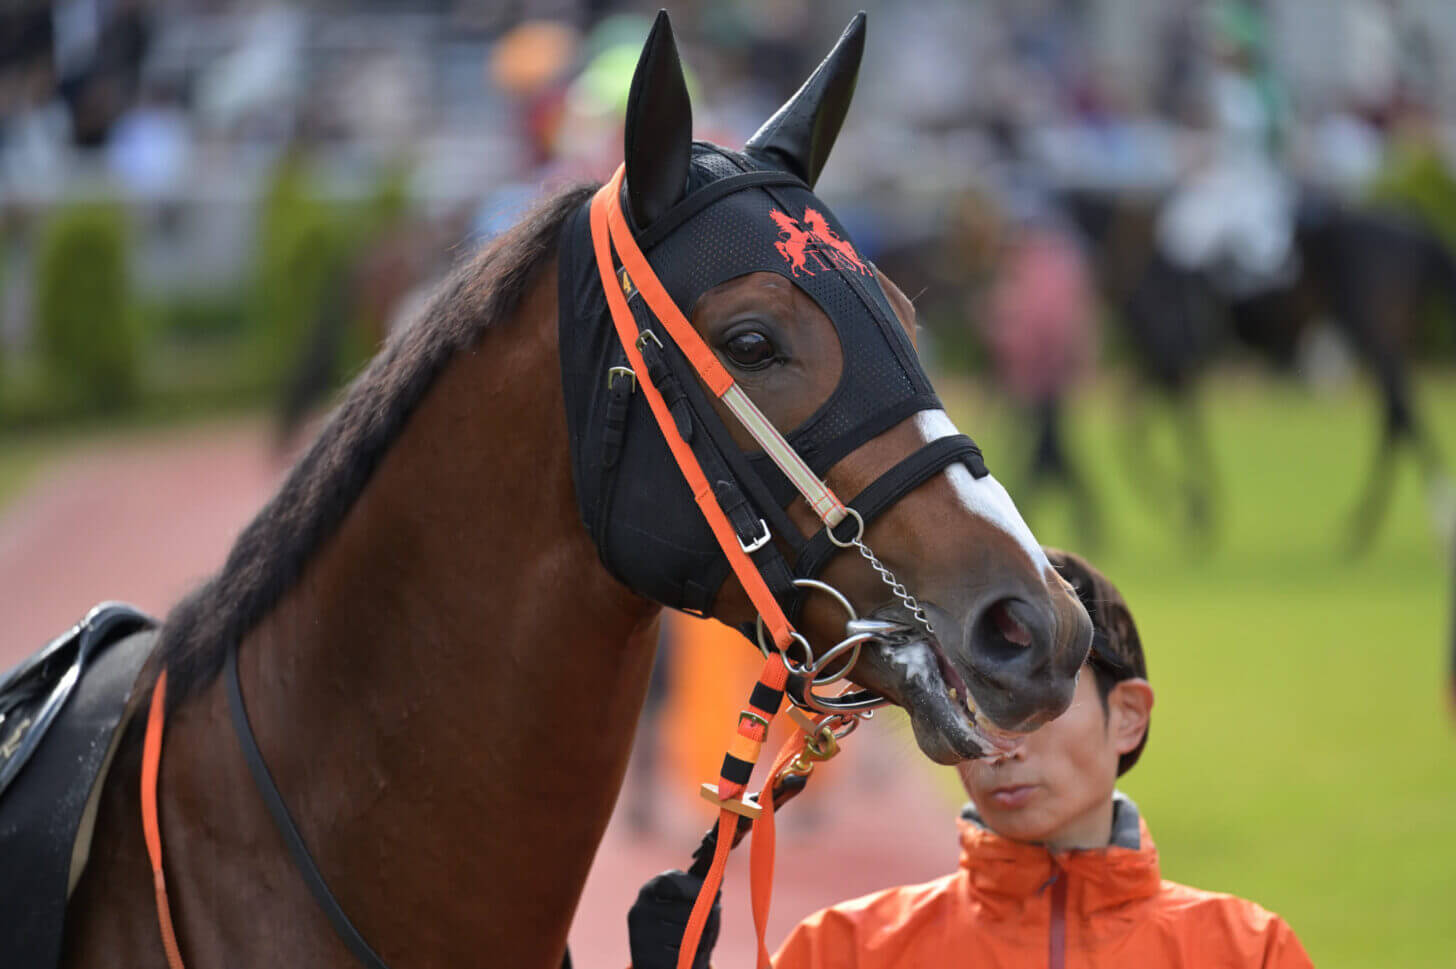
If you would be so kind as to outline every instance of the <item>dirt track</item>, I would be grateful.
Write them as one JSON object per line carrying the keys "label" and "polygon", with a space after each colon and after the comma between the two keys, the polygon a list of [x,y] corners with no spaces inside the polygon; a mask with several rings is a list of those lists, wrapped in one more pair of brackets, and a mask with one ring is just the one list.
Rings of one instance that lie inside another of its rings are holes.
{"label": "dirt track", "polygon": [[[207,426],[134,437],[71,455],[45,468],[0,514],[0,671],[10,666],[76,621],[90,605],[105,599],[122,599],[160,616],[186,591],[219,567],[235,535],[272,493],[286,469],[268,452],[264,427],[250,423]],[[781,821],[773,909],[768,936],[772,948],[798,918],[830,902],[890,885],[933,878],[952,869],[957,858],[952,805],[919,759],[907,731],[882,719],[858,731],[821,782],[787,810]],[[712,816],[708,807],[679,785],[656,796],[657,822],[653,834],[633,834],[619,809],[599,852],[570,935],[577,967],[618,969],[627,963],[625,913],[642,881],[661,870],[683,865]],[[723,969],[753,965],[752,929],[746,893],[748,856],[740,849],[728,871],[724,933],[714,963]]]}

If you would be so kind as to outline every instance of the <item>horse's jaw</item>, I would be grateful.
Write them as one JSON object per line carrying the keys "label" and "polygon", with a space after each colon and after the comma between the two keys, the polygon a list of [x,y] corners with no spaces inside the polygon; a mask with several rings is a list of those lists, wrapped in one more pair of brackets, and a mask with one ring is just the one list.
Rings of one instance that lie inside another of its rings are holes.
{"label": "horse's jaw", "polygon": [[964,678],[946,658],[938,646],[924,638],[898,643],[877,643],[864,649],[853,678],[858,683],[869,686],[906,711],[919,747],[926,756],[937,763],[951,765],[970,759],[1007,753],[1017,748],[1026,734],[1000,729],[975,710],[975,702]]}

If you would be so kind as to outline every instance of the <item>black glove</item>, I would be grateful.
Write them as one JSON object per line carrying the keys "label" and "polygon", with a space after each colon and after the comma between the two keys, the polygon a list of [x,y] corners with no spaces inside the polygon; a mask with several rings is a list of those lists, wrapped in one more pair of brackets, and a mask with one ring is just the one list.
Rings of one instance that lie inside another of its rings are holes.
{"label": "black glove", "polygon": [[[628,914],[629,948],[633,969],[675,969],[684,934],[696,899],[704,880],[681,870],[670,870],[654,876],[644,884]],[[712,951],[718,938],[721,922],[721,890],[715,898],[704,927],[692,969],[708,969]]]}

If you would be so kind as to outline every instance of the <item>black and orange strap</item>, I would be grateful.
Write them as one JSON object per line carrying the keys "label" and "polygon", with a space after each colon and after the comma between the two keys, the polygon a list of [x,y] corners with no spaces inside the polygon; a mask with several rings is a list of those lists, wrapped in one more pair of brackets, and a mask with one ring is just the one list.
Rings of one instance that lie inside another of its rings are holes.
{"label": "black and orange strap", "polygon": [[[590,215],[593,244],[603,290],[619,340],[667,444],[713,534],[779,650],[787,649],[795,632],[743,533],[738,494],[715,492],[693,447],[685,440],[661,387],[670,381],[656,356],[657,334],[640,326],[628,299],[640,294],[648,309],[711,392],[723,401],[795,486],[829,528],[849,515],[843,504],[748,399],[669,296],[641,252],[621,211],[622,168],[593,198]],[[773,846],[771,790],[762,805],[744,796],[773,719],[782,707],[788,673],[779,653],[769,654],[746,707],[740,711],[717,785],[703,784],[703,795],[720,808],[716,844],[679,951],[679,969],[690,967],[742,817],[758,818],[761,831],[753,852],[761,872],[763,857],[771,858]],[[767,965],[762,936],[772,875],[770,859],[766,877],[754,876],[753,892],[761,965]]]}
{"label": "black and orange strap", "polygon": [[[613,259],[613,249],[621,256],[629,284],[642,293],[657,313],[657,293],[672,307],[674,319],[663,319],[663,326],[713,392],[720,396],[733,386],[732,379],[667,296],[630,235],[620,212],[620,194],[623,172],[620,168],[612,180],[598,192],[591,205],[590,221],[599,274],[618,338],[671,452],[715,538],[780,650],[791,642],[789,621],[753,562],[723,510],[694,453],[678,431],[674,419],[658,388],[654,386],[638,343],[651,338],[638,328]],[[689,336],[678,337],[684,328]]]}

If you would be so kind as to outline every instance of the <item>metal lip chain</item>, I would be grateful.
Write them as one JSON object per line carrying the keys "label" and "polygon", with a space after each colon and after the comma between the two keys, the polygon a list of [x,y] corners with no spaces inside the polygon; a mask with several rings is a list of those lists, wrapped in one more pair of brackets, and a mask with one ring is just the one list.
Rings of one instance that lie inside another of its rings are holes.
{"label": "metal lip chain", "polygon": [[[792,675],[806,679],[803,706],[821,713],[851,714],[856,711],[866,714],[889,701],[870,690],[859,691],[851,698],[845,694],[835,697],[820,696],[813,691],[847,678],[859,659],[861,649],[866,642],[904,633],[909,628],[902,623],[860,617],[846,596],[827,583],[813,579],[794,579],[794,586],[820,591],[832,597],[847,614],[845,638],[817,658],[806,637],[796,631],[791,632],[790,648],[778,653],[786,669]],[[846,507],[847,516],[854,519],[857,526],[855,536],[842,542],[829,527],[827,532],[831,541],[841,548],[855,548],[931,638],[935,637],[935,630],[923,606],[863,541],[864,520],[856,510]],[[765,629],[761,614],[756,621],[757,644],[766,658],[773,649],[765,640]],[[848,652],[848,656],[839,672],[826,675],[824,671]],[[790,649],[796,646],[804,654],[801,662],[790,656]],[[790,694],[791,701],[800,702]]]}

